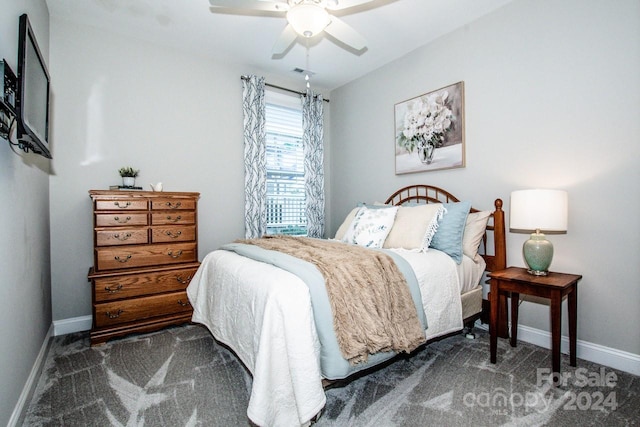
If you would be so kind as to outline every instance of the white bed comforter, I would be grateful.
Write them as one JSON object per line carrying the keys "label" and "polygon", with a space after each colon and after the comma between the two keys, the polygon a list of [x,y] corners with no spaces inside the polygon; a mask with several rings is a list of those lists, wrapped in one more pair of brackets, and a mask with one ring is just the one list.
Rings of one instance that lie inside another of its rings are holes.
{"label": "white bed comforter", "polygon": [[[246,258],[229,251],[219,250],[207,255],[187,288],[187,293],[194,310],[192,321],[206,325],[216,339],[232,348],[253,375],[253,382],[247,415],[255,424],[262,426],[288,426],[305,425],[322,409],[326,402],[319,360],[319,342],[316,332],[308,288],[298,277],[274,266]],[[430,339],[462,328],[462,314],[458,269],[449,256],[436,250],[420,253],[397,250],[414,268],[419,282],[428,325],[426,336]]]}

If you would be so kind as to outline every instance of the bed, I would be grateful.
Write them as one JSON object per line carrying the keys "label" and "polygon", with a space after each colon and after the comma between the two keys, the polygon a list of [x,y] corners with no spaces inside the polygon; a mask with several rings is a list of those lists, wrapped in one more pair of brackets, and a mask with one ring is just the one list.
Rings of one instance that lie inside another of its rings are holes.
{"label": "bed", "polygon": [[[345,352],[337,318],[330,313],[341,312],[331,297],[333,282],[343,280],[345,289],[351,285],[351,280],[330,279],[325,273],[322,255],[314,253],[306,261],[252,241],[244,241],[226,245],[206,256],[186,291],[194,310],[192,321],[205,325],[216,339],[230,348],[254,376],[248,410],[248,418],[257,425],[304,425],[309,423],[325,406],[324,387],[335,381],[344,380],[395,357],[403,347],[375,347],[383,350],[351,358]],[[477,209],[440,188],[424,185],[414,185],[395,191],[384,203],[354,207],[333,238],[325,242],[306,238],[313,245],[337,247],[341,250],[372,252],[374,257],[388,258],[406,279],[411,301],[404,300],[404,311],[413,302],[417,320],[410,319],[415,333],[417,321],[422,342],[429,342],[471,326],[482,314],[482,278],[485,271],[506,268],[505,226],[501,200],[497,199],[491,212]],[[259,239],[261,244],[280,240],[279,245],[292,243],[283,239]],[[367,245],[373,242],[372,249],[361,249],[360,239]],[[318,277],[325,280],[325,286],[316,284]],[[385,228],[382,238],[375,234]],[[380,221],[386,221],[386,227],[379,227]]]}

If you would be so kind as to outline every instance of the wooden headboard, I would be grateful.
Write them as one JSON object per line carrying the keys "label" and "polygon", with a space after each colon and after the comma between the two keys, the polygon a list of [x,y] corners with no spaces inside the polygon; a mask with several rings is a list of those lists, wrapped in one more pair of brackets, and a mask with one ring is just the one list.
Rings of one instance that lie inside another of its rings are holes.
{"label": "wooden headboard", "polygon": [[[506,243],[504,213],[502,209],[503,203],[501,199],[496,199],[494,203],[495,209],[490,216],[488,224],[480,246],[479,252],[485,260],[487,265],[486,271],[494,271],[506,268]],[[434,186],[422,185],[413,185],[402,188],[391,195],[384,204],[400,205],[411,202],[416,203],[436,203],[459,202],[460,200],[447,191]],[[479,212],[480,210],[472,207],[470,212]]]}

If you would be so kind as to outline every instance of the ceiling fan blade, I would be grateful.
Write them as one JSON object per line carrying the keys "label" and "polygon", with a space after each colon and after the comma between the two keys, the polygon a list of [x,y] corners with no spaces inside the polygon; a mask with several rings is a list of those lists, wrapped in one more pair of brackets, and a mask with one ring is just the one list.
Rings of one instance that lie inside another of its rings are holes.
{"label": "ceiling fan blade", "polygon": [[328,0],[326,8],[330,10],[341,10],[346,9],[368,3],[372,2],[374,0]]}
{"label": "ceiling fan blade", "polygon": [[276,12],[283,12],[289,9],[289,4],[285,1],[255,0],[209,0],[211,6],[232,9],[245,9]]}
{"label": "ceiling fan blade", "polygon": [[272,49],[272,55],[282,55],[293,43],[296,39],[298,35],[289,23],[284,29],[277,40]]}
{"label": "ceiling fan blade", "polygon": [[363,50],[366,46],[366,39],[350,26],[340,19],[334,16],[331,16],[331,23],[323,30],[327,33],[343,43],[357,50]]}

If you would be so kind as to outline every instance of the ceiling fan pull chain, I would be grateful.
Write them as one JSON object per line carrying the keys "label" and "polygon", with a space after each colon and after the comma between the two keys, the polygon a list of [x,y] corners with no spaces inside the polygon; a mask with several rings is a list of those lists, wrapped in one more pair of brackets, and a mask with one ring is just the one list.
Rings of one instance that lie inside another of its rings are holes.
{"label": "ceiling fan pull chain", "polygon": [[306,68],[306,73],[305,77],[306,85],[307,89],[310,89],[310,76],[309,55],[309,40],[310,39],[306,38]]}

